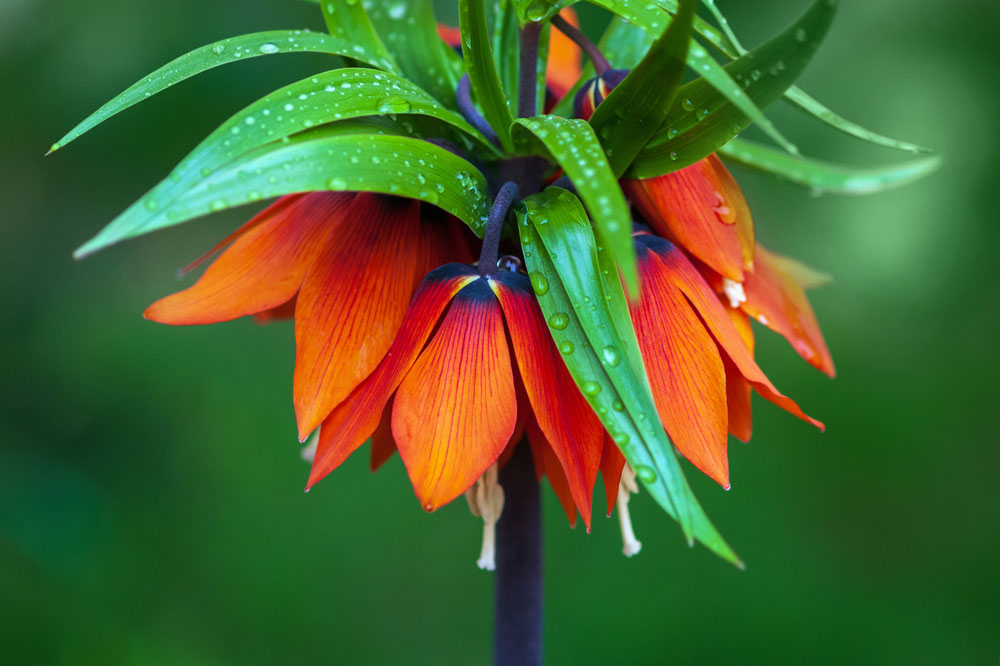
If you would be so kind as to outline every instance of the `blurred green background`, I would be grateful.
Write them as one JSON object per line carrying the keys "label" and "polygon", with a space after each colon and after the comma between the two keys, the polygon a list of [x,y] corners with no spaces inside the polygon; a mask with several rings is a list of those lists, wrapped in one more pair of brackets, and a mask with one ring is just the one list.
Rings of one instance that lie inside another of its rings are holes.
{"label": "blurred green background", "polygon": [[[486,664],[491,655],[492,576],[475,569],[481,525],[460,502],[427,516],[414,499],[398,456],[378,475],[370,475],[362,452],[308,495],[302,493],[308,467],[299,459],[290,396],[293,338],[290,324],[259,327],[248,321],[203,328],[170,329],[143,321],[144,306],[179,287],[174,271],[230,230],[247,213],[232,211],[119,246],[79,263],[69,253],[141,194],[229,114],[272,89],[323,68],[324,58],[303,55],[262,58],[211,72],[159,95],[45,160],[41,155],[53,140],[126,85],[184,51],[219,38],[266,28],[322,28],[315,6],[299,2],[1,0],[0,71],[3,80],[0,251],[0,366],[0,664]],[[995,664],[1000,656],[1000,515],[995,476],[1000,460],[996,431],[998,308],[996,195],[998,3],[980,0],[940,3],[880,0],[846,3],[802,85],[853,120],[946,153],[946,168],[915,186],[867,198],[821,197],[738,169],[764,243],[836,275],[836,283],[812,296],[840,373],[832,382],[803,364],[777,335],[759,333],[759,361],[776,384],[829,426],[825,436],[760,401],[752,444],[731,447],[733,489],[727,494],[702,477],[692,479],[709,513],[749,565],[744,573],[682,542],[678,528],[644,495],[631,503],[643,553],[631,560],[622,557],[616,521],[597,518],[592,534],[569,529],[550,491],[545,495],[546,655],[550,664],[617,663]],[[906,158],[835,133],[780,104],[769,113],[808,154],[863,164]],[[720,3],[746,44],[755,45],[798,15],[806,0],[747,3]],[[588,6],[584,22],[594,29],[603,16]]]}

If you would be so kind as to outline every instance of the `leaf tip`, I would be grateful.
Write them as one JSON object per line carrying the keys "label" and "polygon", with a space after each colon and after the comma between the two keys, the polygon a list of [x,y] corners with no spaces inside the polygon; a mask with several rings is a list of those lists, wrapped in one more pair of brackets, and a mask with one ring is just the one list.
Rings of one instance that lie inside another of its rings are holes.
{"label": "leaf tip", "polygon": [[62,147],[60,143],[56,142],[51,145],[49,149],[45,154],[45,156],[48,156],[60,149]]}

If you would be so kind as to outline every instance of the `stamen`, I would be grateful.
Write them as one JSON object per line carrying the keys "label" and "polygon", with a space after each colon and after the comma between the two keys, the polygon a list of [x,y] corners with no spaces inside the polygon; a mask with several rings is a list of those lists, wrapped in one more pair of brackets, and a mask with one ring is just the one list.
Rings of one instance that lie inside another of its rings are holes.
{"label": "stamen", "polygon": [[498,467],[495,463],[485,473],[465,494],[466,499],[472,514],[483,519],[483,535],[481,551],[476,563],[481,570],[494,571],[496,567],[496,525],[501,515],[504,503],[504,495],[502,487],[498,483]]}
{"label": "stamen", "polygon": [[747,300],[743,284],[727,278],[723,278],[723,291],[729,301],[731,307],[735,309]]}
{"label": "stamen", "polygon": [[631,557],[639,553],[641,549],[641,543],[636,539],[633,529],[628,508],[630,495],[638,493],[638,486],[636,482],[636,473],[630,465],[626,464],[621,475],[618,495],[616,503],[617,512],[623,540],[623,552],[626,557]]}

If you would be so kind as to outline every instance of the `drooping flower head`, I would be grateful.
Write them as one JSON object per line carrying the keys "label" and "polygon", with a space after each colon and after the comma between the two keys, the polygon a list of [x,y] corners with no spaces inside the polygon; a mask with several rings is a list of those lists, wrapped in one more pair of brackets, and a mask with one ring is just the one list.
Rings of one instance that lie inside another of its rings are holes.
{"label": "drooping flower head", "polygon": [[[757,244],[750,204],[721,158],[780,174],[799,184],[849,191],[860,182],[872,192],[871,174],[787,156],[735,137],[753,122],[787,151],[798,152],[759,111],[786,93],[811,58],[830,24],[836,2],[818,0],[783,32],[751,52],[697,19],[695,0],[680,0],[672,9],[611,1],[598,3],[617,15],[597,47],[584,33],[573,9],[553,0],[501,3],[489,13],[481,0],[460,3],[461,27],[438,26],[429,1],[396,4],[325,0],[320,6],[329,34],[297,31],[254,33],[207,45],[154,72],[98,111],[53,146],[54,151],[111,115],[205,69],[254,57],[305,51],[337,56],[329,70],[290,84],[239,111],[190,153],[170,174],[78,252],[80,256],[130,237],[238,205],[275,200],[205,256],[221,251],[193,286],[151,304],[145,317],[168,325],[208,324],[252,315],[260,322],[294,319],[296,352],[292,391],[299,438],[312,439],[310,489],[369,440],[373,470],[398,451],[421,506],[432,511],[463,494],[487,526],[480,565],[490,566],[491,532],[505,502],[498,474],[519,446],[530,447],[536,476],[548,478],[572,524],[578,513],[589,530],[595,478],[603,476],[608,513],[618,510],[626,555],[640,549],[628,518],[628,498],[643,486],[687,534],[738,564],[692,495],[673,449],[725,488],[730,484],[727,435],[750,439],[752,391],[813,426],[824,427],[776,389],[754,361],[753,320],[779,333],[812,366],[833,377],[834,363],[804,290],[824,284],[825,276]],[[825,122],[887,145],[910,146],[861,131],[798,90],[796,102]],[[912,178],[935,168],[929,163],[904,175],[875,173],[877,183]],[[695,77],[685,83],[685,64],[694,64]],[[594,72],[582,80],[584,54]],[[719,60],[706,52],[698,38],[715,48]]]}

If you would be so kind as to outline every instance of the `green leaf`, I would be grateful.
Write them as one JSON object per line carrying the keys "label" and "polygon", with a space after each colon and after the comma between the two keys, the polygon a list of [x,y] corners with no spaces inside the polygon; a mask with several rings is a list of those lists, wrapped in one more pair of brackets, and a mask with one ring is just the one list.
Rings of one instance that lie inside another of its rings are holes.
{"label": "green leaf", "polygon": [[635,250],[631,236],[632,224],[631,213],[602,147],[589,124],[582,119],[567,119],[554,116],[539,116],[534,118],[518,119],[513,126],[513,138],[517,147],[553,160],[559,164],[573,183],[590,214],[601,237],[611,250],[633,294],[638,294],[638,279],[635,262]]}
{"label": "green leaf", "polygon": [[264,55],[284,53],[311,52],[345,56],[388,71],[396,71],[392,61],[355,43],[349,38],[297,30],[279,30],[255,33],[225,39],[199,48],[179,57],[145,77],[105,104],[79,124],[51,147],[53,152],[112,116],[173,85],[202,72],[222,65]]}
{"label": "green leaf", "polygon": [[689,487],[665,431],[659,421],[646,378],[621,285],[606,253],[596,243],[580,201],[564,189],[550,188],[525,200],[517,212],[523,251],[540,306],[549,322],[558,322],[549,329],[574,380],[651,495],[679,523],[689,541],[694,537],[725,559],[742,567],[739,559],[713,527]]}
{"label": "green leaf", "polygon": [[[653,177],[691,165],[718,149],[744,129],[752,121],[745,113],[703,79],[698,79],[682,87],[664,125],[635,160],[628,174],[633,177]],[[825,35],[834,14],[837,0],[817,0],[800,18],[779,35],[753,51],[726,65],[727,71],[744,86],[745,94],[760,107],[765,107],[780,97],[804,69]]]}
{"label": "green leaf", "polygon": [[436,20],[432,3],[424,1],[417,2],[398,0],[370,0],[365,3],[372,22],[384,43],[396,60],[406,77],[431,94],[447,107],[456,108],[455,93],[457,81],[460,77],[461,63],[459,56],[438,37]]}
{"label": "green leaf", "polygon": [[589,122],[599,136],[615,176],[620,177],[665,119],[683,75],[689,43],[691,39],[695,0],[681,0],[681,12],[653,45],[641,61],[595,110]]}
{"label": "green leaf", "polygon": [[875,193],[903,186],[934,172],[941,166],[942,160],[940,156],[931,156],[907,162],[871,168],[858,168],[820,161],[794,158],[772,148],[741,139],[735,139],[721,149],[720,153],[730,160],[754,169],[773,174],[789,182],[810,188],[815,194],[829,193],[859,195]]}
{"label": "green leaf", "polygon": [[490,43],[490,35],[487,28],[483,4],[483,0],[459,0],[459,15],[463,46],[463,56],[471,84],[473,94],[481,107],[485,120],[492,126],[505,150],[511,150],[510,126],[513,119],[502,85],[499,78]]}
{"label": "green leaf", "polygon": [[873,144],[912,153],[930,153],[931,149],[908,142],[893,139],[867,129],[860,125],[842,117],[831,110],[799,88],[794,86],[785,92],[785,99],[795,106],[819,119],[830,126],[846,134]]}
{"label": "green leaf", "polygon": [[[846,134],[873,144],[913,153],[928,153],[932,150],[909,142],[901,141],[876,133],[840,116],[796,86],[792,86],[784,94],[785,100],[828,125]],[[702,0],[708,6],[724,31],[726,37],[702,33],[705,38],[723,54],[732,59],[748,53],[730,27],[727,20],[717,8],[713,0]]]}
{"label": "green leaf", "polygon": [[[392,58],[379,37],[362,3],[355,0],[324,0],[320,3],[322,13],[330,35],[336,38],[349,41],[362,52],[376,54],[379,59],[392,62]],[[392,71],[399,71],[395,67]]]}
{"label": "green leaf", "polygon": [[516,114],[517,99],[519,84],[519,29],[517,20],[511,0],[498,0],[493,19],[493,52],[496,60],[500,81],[506,96],[509,110],[512,118]]}
{"label": "green leaf", "polygon": [[268,144],[245,154],[187,188],[171,202],[161,204],[152,192],[135,203],[74,254],[79,258],[124,239],[181,223],[208,213],[290,193],[323,190],[376,192],[421,200],[437,206],[461,219],[480,236],[488,209],[488,187],[482,174],[465,160],[431,143],[414,138],[377,134],[360,134],[358,126],[334,124],[285,141]]}
{"label": "green leaf", "polygon": [[[792,154],[798,154],[796,147],[783,137],[774,125],[737,83],[726,69],[717,62],[698,44],[693,43],[687,54],[687,63],[704,81],[715,89],[769,136]],[[680,9],[677,3],[660,0],[659,4],[642,3],[635,0],[608,0],[597,4],[613,5],[637,17],[636,22],[639,26],[658,36],[664,31],[662,24],[672,22],[668,11],[676,14]]]}
{"label": "green leaf", "polygon": [[389,73],[371,69],[346,68],[323,73],[287,86],[253,103],[230,118],[204,140],[172,170],[168,177],[150,191],[147,198],[161,206],[167,205],[199,181],[230,161],[261,146],[280,140],[306,129],[345,119],[375,116],[422,116],[438,121],[438,134],[457,130],[475,139],[483,150],[495,153],[493,146],[458,114],[444,108],[429,95],[407,80]]}
{"label": "green leaf", "polygon": [[518,21],[522,26],[532,22],[538,22],[547,21],[565,7],[572,4],[577,0],[512,0]]}

